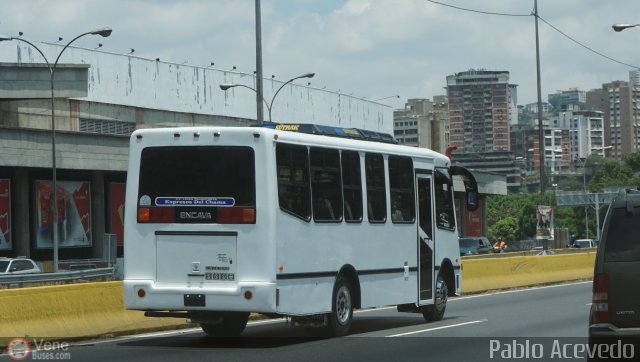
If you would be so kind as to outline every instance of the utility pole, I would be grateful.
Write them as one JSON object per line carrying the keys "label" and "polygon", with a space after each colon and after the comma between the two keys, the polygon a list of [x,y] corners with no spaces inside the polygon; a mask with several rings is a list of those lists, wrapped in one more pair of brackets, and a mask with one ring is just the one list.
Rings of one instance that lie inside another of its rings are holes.
{"label": "utility pole", "polygon": [[260,123],[264,122],[264,111],[262,103],[264,98],[263,95],[263,81],[262,58],[261,31],[261,7],[260,0],[255,0],[255,12],[256,34],[256,95],[257,117],[257,122]]}

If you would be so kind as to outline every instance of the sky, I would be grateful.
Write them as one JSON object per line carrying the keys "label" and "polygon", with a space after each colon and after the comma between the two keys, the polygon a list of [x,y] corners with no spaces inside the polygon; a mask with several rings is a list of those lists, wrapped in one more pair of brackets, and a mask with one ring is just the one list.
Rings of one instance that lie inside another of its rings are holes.
{"label": "sky", "polygon": [[[376,101],[400,109],[409,98],[428,98],[445,93],[446,76],[472,69],[510,72],[510,84],[518,84],[518,105],[537,102],[536,71],[534,0],[437,0],[444,4],[484,12],[524,16],[495,15],[462,10],[425,0],[261,0],[263,75],[285,81],[308,72],[316,72],[310,86]],[[255,0],[0,0],[0,35],[15,36],[21,31],[26,40],[52,42],[63,36],[62,44],[84,32],[108,26],[114,30],[109,38],[86,36],[73,44],[81,47],[94,48],[111,53],[128,54],[134,49],[133,56],[206,67],[213,63],[215,69],[230,70],[235,66],[238,71],[252,73],[256,67]],[[538,0],[539,32],[542,101],[546,101],[548,93],[575,88],[587,91],[614,80],[628,80],[630,70],[640,66],[640,27],[614,32],[610,25],[617,23],[640,23],[640,0]],[[308,79],[296,81],[305,84]]]}

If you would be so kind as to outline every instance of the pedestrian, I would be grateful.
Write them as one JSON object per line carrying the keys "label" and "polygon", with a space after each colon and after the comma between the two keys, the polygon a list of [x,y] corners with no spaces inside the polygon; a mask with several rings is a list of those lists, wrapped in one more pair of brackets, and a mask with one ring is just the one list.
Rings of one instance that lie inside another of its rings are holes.
{"label": "pedestrian", "polygon": [[496,253],[504,253],[507,248],[508,247],[506,243],[503,239],[502,237],[498,237],[496,242],[493,245],[493,252]]}

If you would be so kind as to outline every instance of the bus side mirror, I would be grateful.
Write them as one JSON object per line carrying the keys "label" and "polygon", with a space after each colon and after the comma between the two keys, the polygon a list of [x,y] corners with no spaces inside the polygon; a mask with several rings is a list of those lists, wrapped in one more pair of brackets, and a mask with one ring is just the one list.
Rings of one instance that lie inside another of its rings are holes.
{"label": "bus side mirror", "polygon": [[467,210],[472,211],[476,211],[478,207],[478,196],[477,192],[473,191],[467,191],[466,196],[466,202]]}

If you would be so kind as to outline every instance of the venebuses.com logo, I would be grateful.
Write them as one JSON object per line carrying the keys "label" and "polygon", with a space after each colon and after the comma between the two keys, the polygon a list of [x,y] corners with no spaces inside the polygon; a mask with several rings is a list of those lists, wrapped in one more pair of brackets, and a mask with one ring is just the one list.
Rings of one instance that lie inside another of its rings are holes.
{"label": "venebuses.com logo", "polygon": [[71,360],[71,354],[69,351],[69,343],[65,342],[53,342],[42,339],[33,339],[31,344],[26,338],[17,337],[10,340],[7,345],[7,353],[10,359],[20,361],[31,357],[32,360]]}
{"label": "venebuses.com logo", "polygon": [[7,352],[9,357],[14,360],[22,360],[26,359],[29,355],[31,351],[29,344],[27,340],[23,338],[14,338],[8,342],[7,348]]}

